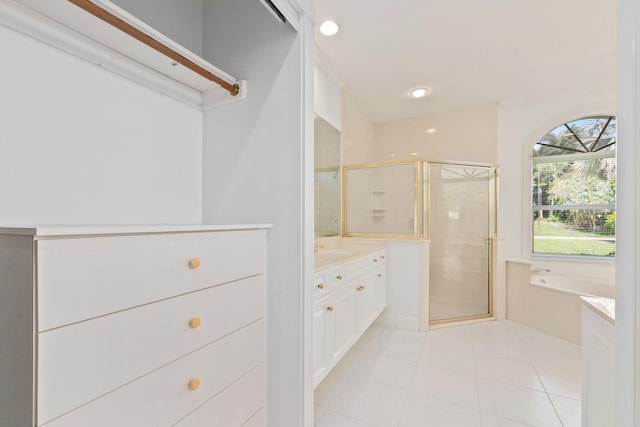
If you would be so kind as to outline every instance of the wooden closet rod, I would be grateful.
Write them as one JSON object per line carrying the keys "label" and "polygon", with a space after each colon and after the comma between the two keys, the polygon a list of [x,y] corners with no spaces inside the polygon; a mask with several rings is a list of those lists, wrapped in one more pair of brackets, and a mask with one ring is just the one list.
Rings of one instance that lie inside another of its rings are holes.
{"label": "wooden closet rod", "polygon": [[239,85],[230,83],[226,81],[167,46],[111,13],[88,0],[67,0],[70,2],[136,39],[141,42],[179,63],[207,79],[216,83],[229,92],[232,96],[236,96],[239,92]]}

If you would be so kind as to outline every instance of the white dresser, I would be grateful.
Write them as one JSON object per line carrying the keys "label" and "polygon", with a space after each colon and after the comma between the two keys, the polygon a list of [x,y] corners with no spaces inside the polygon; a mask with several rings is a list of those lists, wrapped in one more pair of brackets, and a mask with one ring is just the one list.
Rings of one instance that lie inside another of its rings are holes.
{"label": "white dresser", "polygon": [[265,351],[264,300],[265,240],[268,226],[40,227],[0,228],[0,424],[10,426],[137,426],[264,426],[264,367]]}

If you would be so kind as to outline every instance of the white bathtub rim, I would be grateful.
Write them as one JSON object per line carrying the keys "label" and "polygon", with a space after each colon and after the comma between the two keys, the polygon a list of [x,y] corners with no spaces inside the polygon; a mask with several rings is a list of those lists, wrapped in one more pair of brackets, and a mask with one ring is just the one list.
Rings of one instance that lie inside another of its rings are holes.
{"label": "white bathtub rim", "polygon": [[[536,287],[573,295],[580,296],[602,297],[611,298],[615,293],[615,285],[611,283],[578,276],[558,275],[541,275],[543,276],[532,277],[530,284]],[[573,289],[563,288],[561,285],[563,281],[567,282],[588,284],[589,287],[596,286],[607,290],[611,292],[596,292],[578,291]],[[540,280],[546,281],[546,283],[541,283]]]}

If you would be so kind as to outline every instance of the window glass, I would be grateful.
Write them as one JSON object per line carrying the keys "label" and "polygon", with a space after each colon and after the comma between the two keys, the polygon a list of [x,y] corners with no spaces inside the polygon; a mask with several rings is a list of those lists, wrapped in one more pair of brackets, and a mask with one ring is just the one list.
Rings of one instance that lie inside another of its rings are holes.
{"label": "window glass", "polygon": [[532,250],[534,254],[611,257],[615,256],[616,246],[615,232],[616,174],[617,165],[615,155],[616,136],[615,131],[616,117],[601,116],[585,118],[561,125],[547,133],[533,148],[532,188],[532,217],[533,235]]}

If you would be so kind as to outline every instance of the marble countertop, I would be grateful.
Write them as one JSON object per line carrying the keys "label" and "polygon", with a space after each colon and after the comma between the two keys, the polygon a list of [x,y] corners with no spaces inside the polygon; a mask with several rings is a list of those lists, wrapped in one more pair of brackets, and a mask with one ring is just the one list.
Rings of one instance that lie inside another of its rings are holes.
{"label": "marble countertop", "polygon": [[385,247],[385,243],[374,243],[376,244],[358,245],[348,245],[342,246],[321,248],[315,252],[315,270],[316,272],[345,262],[377,251]]}
{"label": "marble countertop", "polygon": [[582,296],[581,298],[583,301],[584,305],[602,317],[610,323],[615,325],[615,300],[610,298],[600,297],[594,297]]}

